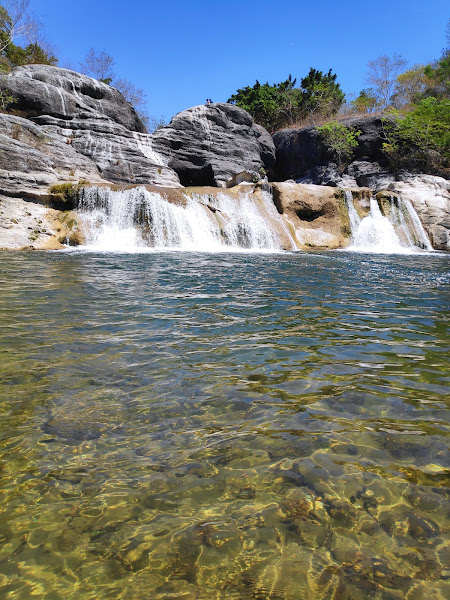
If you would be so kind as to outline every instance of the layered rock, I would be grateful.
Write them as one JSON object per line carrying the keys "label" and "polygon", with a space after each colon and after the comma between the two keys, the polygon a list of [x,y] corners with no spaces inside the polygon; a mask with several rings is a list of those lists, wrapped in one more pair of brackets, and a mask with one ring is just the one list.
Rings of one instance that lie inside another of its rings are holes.
{"label": "layered rock", "polygon": [[450,250],[450,181],[444,179],[440,177],[428,175],[407,176],[403,181],[393,182],[388,186],[388,190],[398,194],[411,201],[420,218],[434,248],[441,250]]}
{"label": "layered rock", "polygon": [[[93,177],[118,183],[128,183],[179,186],[179,179],[175,172],[167,167],[165,159],[152,150],[151,136],[145,133],[145,128],[134,110],[118,91],[103,83],[70,70],[44,65],[29,65],[15,69],[8,75],[0,80],[0,87],[7,90],[18,100],[13,106],[15,115],[33,122],[39,129],[33,130],[33,135],[52,140],[41,153],[53,159],[51,146],[54,141],[57,146],[58,162],[71,163],[75,153],[90,160],[83,162],[78,156],[74,162],[75,168],[83,164],[86,169],[83,178]],[[44,171],[48,180],[54,180],[54,171],[61,166],[45,159],[35,178],[42,181]],[[8,163],[0,164],[0,168],[8,170]],[[15,152],[15,144],[11,141],[11,152]],[[16,125],[26,129],[25,125],[16,121]],[[4,124],[3,133],[8,128]]]}
{"label": "layered rock", "polygon": [[152,137],[154,149],[166,158],[168,165],[177,172],[183,186],[200,185],[223,187],[231,187],[243,181],[251,181],[259,178],[262,173],[261,169],[269,170],[275,162],[275,148],[271,137],[263,127],[254,124],[252,117],[245,111],[231,104],[215,103],[210,105],[202,105],[191,108],[176,115],[168,126],[156,131]]}
{"label": "layered rock", "polygon": [[7,197],[0,195],[0,249],[6,249],[10,250],[41,249],[51,250],[63,248],[65,244],[77,245],[83,241],[81,229],[74,212],[64,212],[46,207],[41,204],[16,198]]}

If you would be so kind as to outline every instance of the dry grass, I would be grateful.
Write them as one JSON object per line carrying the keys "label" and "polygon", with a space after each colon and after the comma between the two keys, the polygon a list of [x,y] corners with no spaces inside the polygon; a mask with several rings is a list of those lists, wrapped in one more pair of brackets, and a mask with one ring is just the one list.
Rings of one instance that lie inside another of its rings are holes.
{"label": "dry grass", "polygon": [[278,131],[282,129],[304,129],[304,128],[321,126],[327,123],[335,121],[341,122],[351,118],[368,119],[374,117],[386,115],[386,111],[380,111],[382,110],[369,113],[365,112],[350,111],[345,113],[327,117],[318,115],[314,116],[310,116],[291,124],[285,126],[277,130]]}

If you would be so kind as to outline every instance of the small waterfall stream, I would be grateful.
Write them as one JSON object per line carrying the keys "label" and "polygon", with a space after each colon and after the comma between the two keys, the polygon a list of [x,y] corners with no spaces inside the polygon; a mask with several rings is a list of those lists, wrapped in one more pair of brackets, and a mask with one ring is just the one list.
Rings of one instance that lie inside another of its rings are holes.
{"label": "small waterfall stream", "polygon": [[361,219],[354,205],[351,191],[345,191],[345,199],[348,209],[351,232],[351,243],[348,249],[353,251],[390,254],[391,253],[409,253],[424,250],[431,251],[433,248],[416,212],[409,200],[398,197],[392,197],[389,208],[389,218],[381,213],[379,204],[375,198],[370,198],[370,211],[368,215]]}
{"label": "small waterfall stream", "polygon": [[112,191],[106,188],[83,188],[79,206],[79,212],[84,228],[87,246],[95,249],[107,251],[140,251],[151,248],[217,252],[226,250],[279,251],[285,249],[295,249],[295,243],[283,219],[276,210],[271,195],[268,191],[262,191],[259,197],[249,191],[236,194],[221,192],[214,194],[181,194],[175,201],[167,199],[163,192],[151,191],[141,187],[118,191]]}

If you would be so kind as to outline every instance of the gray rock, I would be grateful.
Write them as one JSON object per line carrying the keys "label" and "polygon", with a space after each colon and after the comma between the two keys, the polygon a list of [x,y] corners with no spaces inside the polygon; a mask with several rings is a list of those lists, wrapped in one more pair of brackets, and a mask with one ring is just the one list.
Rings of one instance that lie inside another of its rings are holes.
{"label": "gray rock", "polygon": [[[276,161],[273,171],[273,180],[280,181],[291,179],[300,180],[306,177],[311,183],[329,185],[338,185],[342,183],[335,177],[330,177],[330,173],[325,169],[319,167],[328,167],[334,160],[333,155],[325,145],[315,126],[298,129],[286,129],[276,132],[273,136],[274,143],[276,148]],[[354,159],[358,162],[368,162],[377,164],[377,169],[385,170],[386,160],[382,151],[382,144],[384,139],[383,122],[380,117],[370,117],[366,118],[351,118],[341,121],[347,126],[362,133],[358,138],[358,145],[354,152]],[[356,177],[349,171],[350,166],[344,173],[353,178]]]}
{"label": "gray rock", "polygon": [[100,114],[105,120],[111,120],[131,131],[146,132],[145,127],[137,115],[135,111],[118,90],[95,79],[67,69],[45,65],[32,64],[16,68],[4,78],[1,85],[10,90],[11,94],[19,100],[13,107],[21,116],[28,118],[45,115],[68,120],[72,120],[84,113],[84,118],[97,118]]}
{"label": "gray rock", "polygon": [[169,166],[176,171],[183,185],[207,185],[221,187],[230,187],[241,181],[250,180],[261,174],[261,169],[269,170],[275,162],[275,149],[269,134],[261,127],[254,124],[251,116],[245,111],[231,104],[215,103],[211,105],[202,105],[191,108],[176,115],[168,126],[156,131],[152,136],[154,149],[166,158]]}
{"label": "gray rock", "polygon": [[77,153],[71,145],[64,142],[60,136],[52,135],[30,121],[16,116],[0,114],[0,193],[10,196],[24,197],[47,201],[49,187],[59,182],[68,181],[78,181],[82,179],[95,183],[103,182],[96,164],[84,155]]}
{"label": "gray rock", "polygon": [[[147,184],[176,187],[180,185],[178,177],[172,169],[168,168],[164,159],[152,150],[151,136],[145,132],[145,128],[132,107],[117,90],[94,79],[66,69],[44,65],[30,65],[14,69],[10,74],[0,80],[0,88],[9,90],[19,101],[13,105],[16,114],[34,122],[40,129],[41,135],[60,141],[67,150],[67,162],[72,161],[74,153],[87,157],[89,165],[97,170],[97,176],[114,183],[131,184]],[[90,179],[87,172],[82,178]]]}
{"label": "gray rock", "polygon": [[368,187],[374,189],[385,189],[390,183],[395,181],[395,177],[386,170],[381,167],[379,163],[360,160],[362,161],[353,161],[346,169],[346,173],[355,180],[356,184],[361,187]]}
{"label": "gray rock", "polygon": [[423,225],[430,238],[432,244],[435,249],[450,251],[450,182],[440,177],[428,175],[410,175],[404,177],[403,181],[391,183],[388,187],[388,190],[399,194],[404,198],[410,200],[418,214]]}

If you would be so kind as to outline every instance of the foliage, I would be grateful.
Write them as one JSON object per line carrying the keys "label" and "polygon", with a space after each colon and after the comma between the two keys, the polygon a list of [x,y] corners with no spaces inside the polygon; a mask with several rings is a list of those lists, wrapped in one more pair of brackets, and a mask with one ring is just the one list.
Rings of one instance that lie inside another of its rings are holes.
{"label": "foliage", "polygon": [[290,74],[285,81],[271,85],[267,82],[261,85],[258,80],[252,88],[248,86],[240,89],[228,99],[228,102],[236,105],[250,113],[256,122],[272,132],[278,129],[309,117],[313,120],[317,116],[327,117],[335,114],[345,99],[344,95],[336,81],[336,76],[331,70],[327,73],[311,68],[308,75],[302,79],[300,87],[295,87],[296,81]]}
{"label": "foliage", "polygon": [[[58,61],[51,51],[46,45],[42,35],[42,25],[28,14],[29,0],[10,0],[0,7],[0,69],[5,73],[15,67],[30,64],[44,64],[55,65]],[[19,44],[15,42],[25,37],[28,39],[28,44]]]}
{"label": "foliage", "polygon": [[357,98],[351,103],[354,110],[359,113],[370,113],[374,111],[378,108],[378,101],[372,88],[367,88],[362,90],[361,90]]}
{"label": "foliage", "polygon": [[395,108],[399,108],[406,107],[413,103],[418,102],[429,86],[431,82],[430,78],[425,73],[426,68],[422,65],[414,65],[412,68],[397,76],[393,90],[393,94],[391,98],[392,103]]}
{"label": "foliage", "polygon": [[5,70],[9,70],[17,66],[21,66],[29,64],[42,64],[53,65],[57,64],[57,58],[45,50],[37,43],[31,43],[24,47],[23,47],[10,43],[3,53],[3,63]]}
{"label": "foliage", "polygon": [[7,89],[0,89],[0,112],[4,113],[8,110],[10,106],[18,101]]}
{"label": "foliage", "polygon": [[386,122],[386,141],[382,147],[390,160],[392,168],[397,169],[413,164],[418,169],[426,169],[426,172],[439,172],[450,167],[450,100],[431,97],[421,99],[415,109],[403,116],[398,111],[394,111],[395,127]]}
{"label": "foliage", "polygon": [[50,187],[49,191],[51,203],[64,207],[66,209],[72,209],[77,207],[81,189],[90,185],[90,183],[85,180],[81,180],[77,183],[69,182],[60,184],[56,184]]}
{"label": "foliage", "polygon": [[306,114],[315,115],[319,115],[322,117],[329,117],[337,113],[346,98],[340,87],[336,82],[337,75],[332,73],[331,69],[326,74],[311,67],[309,74],[301,80],[302,98],[303,110]]}
{"label": "foliage", "polygon": [[388,106],[390,102],[393,90],[397,77],[407,62],[401,55],[393,54],[392,56],[384,55],[368,63],[367,81],[372,87],[374,95],[380,107],[384,108]]}
{"label": "foliage", "polygon": [[425,66],[424,73],[428,80],[428,86],[424,93],[425,96],[431,96],[443,98],[450,98],[450,50],[445,50],[442,57],[433,64]]}
{"label": "foliage", "polygon": [[24,35],[33,27],[33,23],[28,13],[29,7],[29,0],[5,0],[0,7],[0,53],[16,40]]}
{"label": "foliage", "polygon": [[317,128],[325,144],[336,156],[338,161],[338,165],[340,169],[351,159],[354,150],[358,144],[358,138],[361,133],[361,131],[348,128],[348,127],[336,121],[332,121]]}

